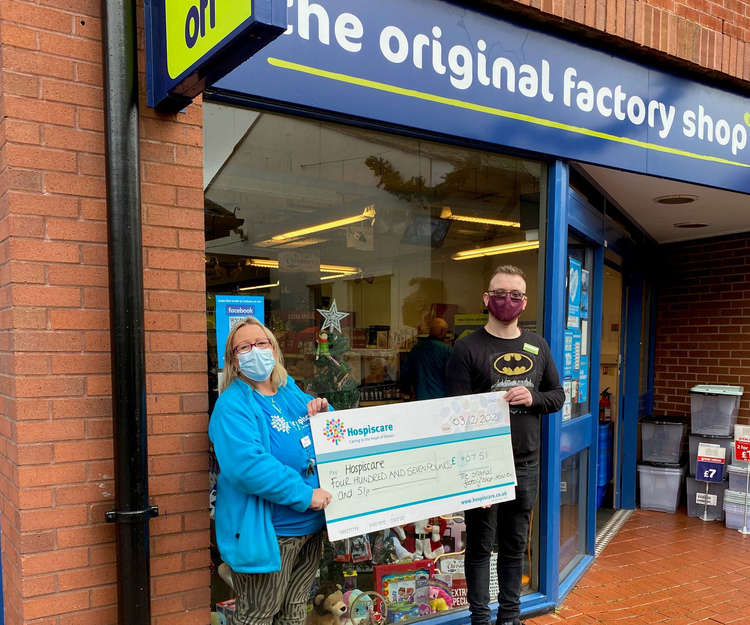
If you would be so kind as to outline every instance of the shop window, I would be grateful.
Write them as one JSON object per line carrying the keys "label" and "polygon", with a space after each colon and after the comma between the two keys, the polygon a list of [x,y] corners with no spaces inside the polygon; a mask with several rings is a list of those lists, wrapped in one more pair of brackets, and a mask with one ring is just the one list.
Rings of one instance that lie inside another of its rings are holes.
{"label": "shop window", "polygon": [[[542,316],[540,275],[544,262],[539,235],[546,209],[546,166],[541,162],[316,121],[205,103],[206,162],[205,167],[206,277],[208,293],[210,384],[215,401],[221,369],[215,327],[227,320],[216,312],[224,298],[233,298],[239,319],[251,308],[277,336],[290,374],[305,392],[328,398],[336,410],[415,400],[419,389],[403,375],[412,349],[429,331],[436,317],[444,320],[446,332],[441,340],[449,346],[487,322],[482,297],[495,267],[505,263],[521,267],[526,274],[529,302],[520,324],[533,330]],[[449,591],[444,603],[389,597],[392,618],[408,620],[428,615],[432,610],[465,608],[465,585],[462,556],[465,539],[462,510],[428,521],[437,528],[437,539],[420,552],[414,536],[425,531],[412,525],[335,543],[326,548],[320,570],[321,579],[333,579],[347,588],[387,594],[382,575],[403,581],[404,589],[426,568],[430,571],[430,585]],[[531,541],[525,591],[537,589],[537,540]],[[215,603],[230,598],[230,590],[216,577],[212,586]],[[215,551],[214,566],[221,562]]]}
{"label": "shop window", "polygon": [[586,534],[588,450],[584,450],[563,460],[561,464],[561,472],[560,491],[561,495],[560,518],[560,537],[559,580],[564,580],[586,552],[585,538]]}

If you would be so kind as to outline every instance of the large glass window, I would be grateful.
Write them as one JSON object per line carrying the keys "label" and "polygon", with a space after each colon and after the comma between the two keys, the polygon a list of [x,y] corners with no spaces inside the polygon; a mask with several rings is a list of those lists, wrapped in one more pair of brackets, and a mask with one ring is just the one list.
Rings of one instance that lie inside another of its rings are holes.
{"label": "large glass window", "polygon": [[586,552],[586,539],[587,489],[588,449],[584,449],[562,461],[560,489],[561,493],[559,579],[563,581]]}
{"label": "large glass window", "polygon": [[[224,298],[233,297],[239,318],[254,309],[278,337],[289,372],[304,391],[327,398],[338,409],[414,400],[420,390],[404,376],[410,351],[438,317],[445,321],[447,346],[487,322],[482,297],[495,266],[511,263],[526,272],[529,302],[520,324],[534,330],[543,313],[536,294],[541,291],[540,215],[546,214],[546,168],[542,162],[304,119],[205,103],[206,250],[211,388],[216,392],[221,369],[212,313]],[[412,525],[334,544],[326,549],[320,576],[334,579],[347,588],[381,592],[390,602],[394,618],[412,619],[439,608],[460,608],[466,604],[462,556],[466,532],[461,511],[428,521],[436,529],[428,550],[414,540],[421,530]],[[420,569],[431,570],[430,584],[450,590],[445,604],[424,602],[420,596],[389,597],[381,579],[395,561],[402,561],[398,579],[418,578]],[[527,590],[536,584],[537,542],[530,549]],[[217,582],[213,585],[215,602],[228,598],[229,590]],[[325,317],[337,322],[323,330]]]}

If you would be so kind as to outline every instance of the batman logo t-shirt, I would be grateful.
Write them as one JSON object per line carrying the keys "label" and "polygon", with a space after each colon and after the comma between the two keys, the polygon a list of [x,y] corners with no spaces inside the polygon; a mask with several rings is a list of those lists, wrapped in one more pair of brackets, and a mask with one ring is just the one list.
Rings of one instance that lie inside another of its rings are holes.
{"label": "batman logo t-shirt", "polygon": [[511,432],[515,461],[532,459],[537,456],[539,444],[539,415],[557,411],[561,408],[564,401],[564,394],[556,368],[545,340],[533,332],[522,330],[519,338],[505,339],[491,335],[483,328],[457,341],[446,371],[446,384],[450,395],[462,395],[505,390],[517,386],[528,387],[532,396],[532,406],[511,406]]}

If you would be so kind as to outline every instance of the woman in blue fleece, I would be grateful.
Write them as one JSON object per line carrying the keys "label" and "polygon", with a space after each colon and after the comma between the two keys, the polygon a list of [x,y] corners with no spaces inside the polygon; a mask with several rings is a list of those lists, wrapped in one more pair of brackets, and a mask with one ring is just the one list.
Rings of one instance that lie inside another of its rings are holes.
{"label": "woman in blue fleece", "polygon": [[319,487],[309,421],[310,416],[329,409],[327,399],[312,397],[302,392],[285,370],[278,343],[271,331],[254,318],[249,317],[229,332],[225,350],[225,366],[220,395],[210,419],[209,433],[219,465],[215,519],[217,541],[222,558],[231,568],[236,600],[235,625],[300,625],[306,616],[306,604],[321,555],[324,521],[323,510],[331,500],[331,493]]}

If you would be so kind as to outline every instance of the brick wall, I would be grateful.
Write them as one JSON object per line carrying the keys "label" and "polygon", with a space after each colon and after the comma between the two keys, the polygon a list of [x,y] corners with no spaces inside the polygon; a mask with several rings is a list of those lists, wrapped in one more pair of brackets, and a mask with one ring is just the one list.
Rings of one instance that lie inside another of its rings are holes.
{"label": "brick wall", "polygon": [[[116,578],[113,527],[104,523],[104,513],[113,507],[113,481],[104,154],[100,0],[0,0],[0,323],[0,516],[6,625],[106,625],[115,624]],[[141,139],[145,305],[151,494],[162,515],[151,523],[153,622],[159,625],[207,625],[209,607],[204,259],[201,107],[196,104],[173,118],[159,116],[142,105]]]}
{"label": "brick wall", "polygon": [[655,371],[655,414],[690,414],[689,389],[696,384],[718,384],[741,385],[746,389],[740,408],[740,421],[750,425],[750,233],[720,238],[666,246],[662,249],[664,271],[658,296]]}
{"label": "brick wall", "polygon": [[562,24],[576,22],[595,30],[659,52],[689,63],[745,81],[750,81],[750,11],[746,0],[706,0],[494,0],[498,4],[530,8],[545,18]]}

